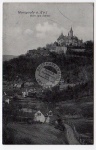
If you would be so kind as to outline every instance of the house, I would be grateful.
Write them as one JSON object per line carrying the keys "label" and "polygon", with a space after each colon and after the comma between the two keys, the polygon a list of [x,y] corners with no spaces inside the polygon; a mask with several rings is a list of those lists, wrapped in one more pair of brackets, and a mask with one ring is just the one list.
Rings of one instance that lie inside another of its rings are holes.
{"label": "house", "polygon": [[39,122],[40,122],[44,123],[45,121],[45,116],[40,112],[42,111],[37,111],[34,115],[34,121]]}
{"label": "house", "polygon": [[24,97],[28,96],[28,93],[27,88],[26,90],[22,92],[22,96]]}
{"label": "house", "polygon": [[22,92],[22,97],[24,97],[25,99],[26,95],[26,92],[24,92],[26,91]]}
{"label": "house", "polygon": [[54,115],[53,114],[51,110],[48,112],[48,116],[50,117]]}
{"label": "house", "polygon": [[30,97],[32,97],[36,96],[36,89],[34,88],[28,90],[28,96]]}
{"label": "house", "polygon": [[21,83],[15,83],[14,86],[14,88],[21,88]]}
{"label": "house", "polygon": [[34,83],[30,81],[31,82],[27,81],[29,82],[25,82],[24,86],[25,84],[25,87],[28,87],[31,86],[29,87],[34,86]]}
{"label": "house", "polygon": [[53,112],[50,110],[47,114],[45,122],[48,123],[50,123],[52,120]]}
{"label": "house", "polygon": [[50,117],[48,115],[46,118],[46,121],[44,122],[49,123],[50,121]]}
{"label": "house", "polygon": [[36,89],[34,88],[30,89],[27,91],[30,93],[36,93]]}
{"label": "house", "polygon": [[5,103],[8,103],[9,105],[10,101],[8,97],[5,101]]}

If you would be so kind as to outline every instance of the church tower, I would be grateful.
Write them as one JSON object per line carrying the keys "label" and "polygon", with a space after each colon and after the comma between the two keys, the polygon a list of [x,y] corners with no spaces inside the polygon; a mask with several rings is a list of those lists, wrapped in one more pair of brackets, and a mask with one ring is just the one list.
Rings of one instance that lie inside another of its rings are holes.
{"label": "church tower", "polygon": [[72,26],[69,32],[69,36],[72,37],[73,37],[73,33]]}

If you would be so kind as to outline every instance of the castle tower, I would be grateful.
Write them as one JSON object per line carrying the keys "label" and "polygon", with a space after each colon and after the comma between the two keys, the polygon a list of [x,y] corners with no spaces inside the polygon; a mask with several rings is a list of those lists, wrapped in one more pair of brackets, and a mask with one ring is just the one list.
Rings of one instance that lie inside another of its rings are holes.
{"label": "castle tower", "polygon": [[69,32],[69,36],[72,37],[73,37],[73,33],[72,26]]}

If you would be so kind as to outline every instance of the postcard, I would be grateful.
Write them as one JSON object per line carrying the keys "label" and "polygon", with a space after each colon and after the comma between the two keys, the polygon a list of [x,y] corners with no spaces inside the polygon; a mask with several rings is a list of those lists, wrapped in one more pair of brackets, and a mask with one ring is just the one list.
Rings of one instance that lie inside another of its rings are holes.
{"label": "postcard", "polygon": [[94,143],[94,94],[94,29],[94,3],[31,3],[33,2],[19,3],[5,2],[3,5],[3,92],[2,98],[3,118],[2,122],[3,130],[2,140],[4,145],[25,145],[89,145],[93,145]]}

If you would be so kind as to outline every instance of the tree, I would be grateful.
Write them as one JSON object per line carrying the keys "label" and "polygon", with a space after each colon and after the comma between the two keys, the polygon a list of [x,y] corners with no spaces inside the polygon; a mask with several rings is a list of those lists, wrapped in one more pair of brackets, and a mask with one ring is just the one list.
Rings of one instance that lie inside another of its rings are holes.
{"label": "tree", "polygon": [[93,49],[94,44],[93,41],[89,40],[91,41],[86,41],[84,44],[86,49],[89,49],[87,50],[92,49]]}

